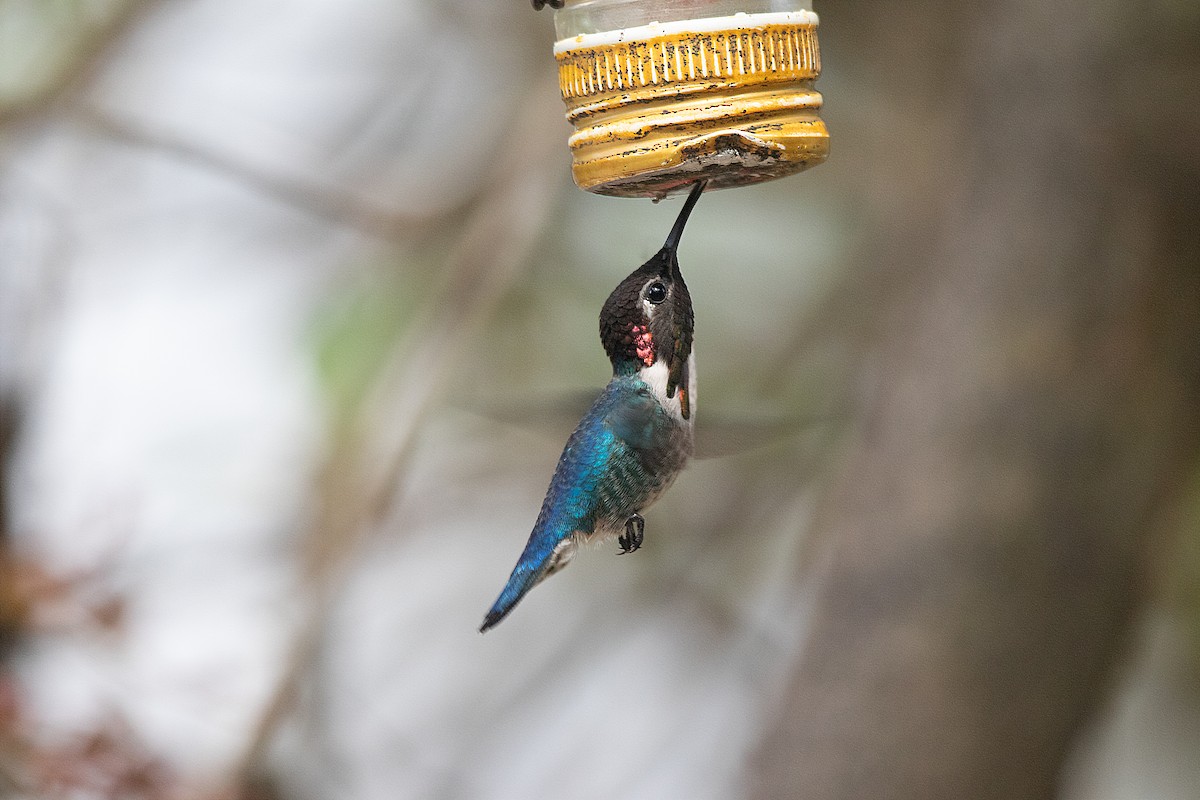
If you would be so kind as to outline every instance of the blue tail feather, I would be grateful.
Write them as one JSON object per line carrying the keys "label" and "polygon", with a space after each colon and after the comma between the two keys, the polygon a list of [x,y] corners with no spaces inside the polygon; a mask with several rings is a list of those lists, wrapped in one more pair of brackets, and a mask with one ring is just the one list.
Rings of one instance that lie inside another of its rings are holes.
{"label": "blue tail feather", "polygon": [[479,630],[483,633],[496,625],[506,617],[523,597],[537,584],[546,571],[549,554],[536,564],[523,559],[517,564],[504,588],[492,607],[487,613]]}
{"label": "blue tail feather", "polygon": [[506,617],[528,592],[544,578],[566,564],[571,559],[571,550],[561,551],[560,547],[579,527],[574,519],[566,518],[553,512],[548,502],[544,507],[524,550],[499,596],[485,617],[479,632],[485,632]]}

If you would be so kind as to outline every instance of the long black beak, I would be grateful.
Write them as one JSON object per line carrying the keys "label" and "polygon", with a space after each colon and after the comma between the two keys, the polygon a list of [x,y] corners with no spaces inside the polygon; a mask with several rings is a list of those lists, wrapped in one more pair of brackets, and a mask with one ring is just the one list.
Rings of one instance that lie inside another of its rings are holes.
{"label": "long black beak", "polygon": [[691,213],[707,184],[707,180],[701,180],[694,185],[685,202],[660,252],[663,257],[664,272],[670,270],[673,264],[677,267],[676,252],[684,229]]}

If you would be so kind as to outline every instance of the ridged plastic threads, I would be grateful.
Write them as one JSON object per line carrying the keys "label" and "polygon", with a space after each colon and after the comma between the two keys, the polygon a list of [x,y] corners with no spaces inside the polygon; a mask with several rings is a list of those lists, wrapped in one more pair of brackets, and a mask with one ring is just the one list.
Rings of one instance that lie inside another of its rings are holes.
{"label": "ridged plastic threads", "polygon": [[682,39],[668,36],[645,42],[626,42],[606,47],[565,51],[558,56],[560,87],[564,99],[567,103],[608,93],[700,81],[720,79],[753,83],[763,82],[814,81],[820,72],[819,53],[814,29],[807,27],[776,26],[759,30],[710,32]]}

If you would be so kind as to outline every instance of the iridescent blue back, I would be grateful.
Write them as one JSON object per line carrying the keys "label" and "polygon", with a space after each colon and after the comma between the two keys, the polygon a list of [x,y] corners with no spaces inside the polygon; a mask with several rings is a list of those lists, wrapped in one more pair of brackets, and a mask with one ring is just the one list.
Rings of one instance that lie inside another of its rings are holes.
{"label": "iridescent blue back", "polygon": [[499,622],[534,585],[556,568],[559,557],[570,558],[560,545],[575,537],[591,538],[596,535],[610,535],[621,531],[627,518],[649,506],[667,488],[681,470],[691,452],[691,429],[660,407],[648,385],[637,374],[614,377],[570,436],[558,463],[531,536],[504,589],[484,620],[483,631]]}

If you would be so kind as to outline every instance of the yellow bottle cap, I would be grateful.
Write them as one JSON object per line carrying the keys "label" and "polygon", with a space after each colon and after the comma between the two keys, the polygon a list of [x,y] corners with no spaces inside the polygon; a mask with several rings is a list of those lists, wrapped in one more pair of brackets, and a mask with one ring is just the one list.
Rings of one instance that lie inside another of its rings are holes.
{"label": "yellow bottle cap", "polygon": [[630,197],[663,197],[706,177],[713,188],[740,186],[786,176],[823,162],[828,152],[828,131],[819,116],[822,97],[812,86],[820,71],[816,15],[810,11],[745,14],[648,24],[560,39],[555,46],[562,95],[575,131],[569,138],[575,182],[583,189],[600,194]]}

